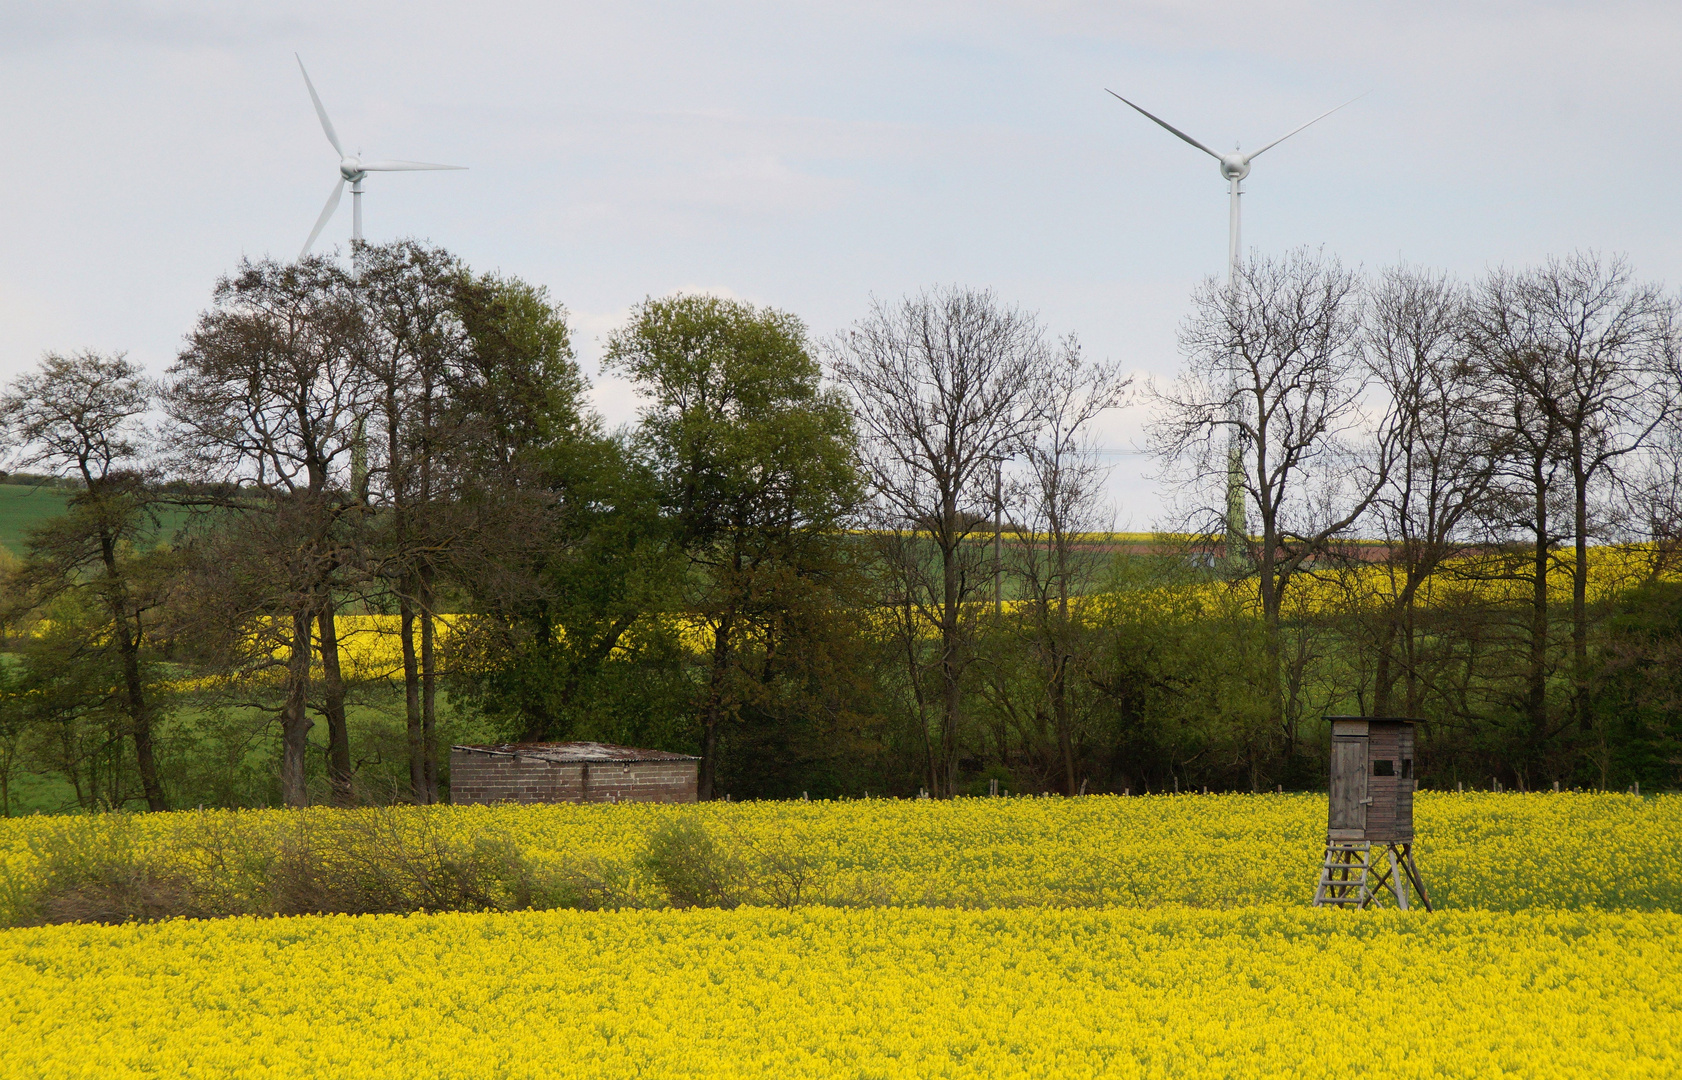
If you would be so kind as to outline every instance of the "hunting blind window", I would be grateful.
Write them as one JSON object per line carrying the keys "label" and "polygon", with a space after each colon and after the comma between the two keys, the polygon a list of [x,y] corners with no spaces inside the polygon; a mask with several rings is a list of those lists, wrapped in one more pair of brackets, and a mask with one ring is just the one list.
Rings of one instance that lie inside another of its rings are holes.
{"label": "hunting blind window", "polygon": [[1394,761],[1387,759],[1376,759],[1372,761],[1373,767],[1373,776],[1380,776],[1387,777],[1395,775],[1394,766]]}

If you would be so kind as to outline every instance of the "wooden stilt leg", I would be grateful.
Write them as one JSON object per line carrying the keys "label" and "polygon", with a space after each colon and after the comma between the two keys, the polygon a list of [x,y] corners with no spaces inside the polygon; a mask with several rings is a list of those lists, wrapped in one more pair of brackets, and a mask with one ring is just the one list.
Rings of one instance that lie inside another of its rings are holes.
{"label": "wooden stilt leg", "polygon": [[1375,880],[1370,882],[1368,890],[1359,905],[1359,909],[1363,910],[1376,905],[1379,897],[1384,889],[1388,886],[1393,890],[1392,873],[1394,869],[1393,865],[1389,868],[1383,869]]}
{"label": "wooden stilt leg", "polygon": [[1396,844],[1388,844],[1387,851],[1392,887],[1399,910],[1405,911],[1409,909],[1408,886],[1404,871],[1405,865]]}
{"label": "wooden stilt leg", "polygon": [[1410,843],[1403,846],[1403,862],[1413,886],[1428,913],[1434,911],[1426,889],[1413,859]]}
{"label": "wooden stilt leg", "polygon": [[1411,843],[1393,842],[1385,845],[1386,864],[1381,866],[1373,860],[1371,846],[1365,841],[1327,841],[1318,884],[1312,906],[1349,906],[1364,910],[1379,903],[1386,889],[1391,894],[1399,910],[1411,910],[1420,905],[1429,913],[1435,909],[1413,856]]}

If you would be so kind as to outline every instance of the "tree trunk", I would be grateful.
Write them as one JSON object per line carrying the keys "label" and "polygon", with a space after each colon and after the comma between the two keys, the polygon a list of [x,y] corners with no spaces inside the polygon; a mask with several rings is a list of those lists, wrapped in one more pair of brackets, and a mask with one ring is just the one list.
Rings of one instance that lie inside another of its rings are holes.
{"label": "tree trunk", "polygon": [[99,533],[101,556],[106,575],[107,600],[123,672],[125,700],[124,707],[137,755],[137,765],[149,810],[155,812],[167,809],[157,771],[152,738],[151,711],[145,694],[140,667],[140,627],[130,627],[131,614],[126,586],[117,563],[115,538],[101,526]]}
{"label": "tree trunk", "polygon": [[307,737],[313,722],[308,715],[307,706],[312,649],[310,626],[311,615],[307,607],[301,607],[292,614],[293,628],[292,643],[286,671],[286,697],[281,719],[283,750],[281,775],[283,803],[289,807],[303,807],[309,805],[306,775]]}
{"label": "tree trunk", "polygon": [[421,604],[419,613],[421,646],[420,655],[422,731],[426,803],[434,804],[440,801],[441,794],[438,773],[439,756],[436,738],[436,699],[437,679],[433,581],[431,567],[423,567],[421,575]]}
{"label": "tree trunk", "polygon": [[1588,519],[1587,502],[1588,476],[1579,468],[1574,470],[1575,503],[1574,507],[1575,559],[1573,570],[1572,626],[1573,644],[1573,707],[1580,731],[1587,732],[1592,726],[1589,704],[1589,667],[1587,645],[1588,630],[1586,604],[1589,563],[1587,536]]}
{"label": "tree trunk", "polygon": [[1053,667],[1050,687],[1053,707],[1053,714],[1063,768],[1065,794],[1072,797],[1077,793],[1076,767],[1072,733],[1072,719],[1068,696],[1068,666],[1071,659],[1065,636],[1072,634],[1068,608],[1069,578],[1070,573],[1068,545],[1059,539],[1056,543],[1058,586],[1057,630],[1050,637]]}
{"label": "tree trunk", "polygon": [[1394,679],[1392,668],[1392,656],[1397,636],[1397,614],[1393,605],[1385,610],[1375,665],[1373,716],[1390,716],[1391,701]]}
{"label": "tree trunk", "polygon": [[1409,595],[1407,606],[1404,611],[1403,640],[1403,650],[1405,658],[1404,684],[1405,688],[1406,716],[1419,717],[1421,710],[1418,673],[1418,641],[1416,621],[1416,591]]}
{"label": "tree trunk", "polygon": [[1387,611],[1383,639],[1379,652],[1375,687],[1374,716],[1391,716],[1394,704],[1396,676],[1394,667],[1399,638],[1405,691],[1405,716],[1417,716],[1416,684],[1414,664],[1414,611],[1418,589],[1429,574],[1427,566],[1435,565],[1435,559],[1410,560],[1406,568],[1403,588],[1395,604]]}
{"label": "tree trunk", "polygon": [[7,738],[0,741],[0,817],[10,818],[10,786],[14,769],[16,749],[16,744],[13,739]]}
{"label": "tree trunk", "polygon": [[1051,688],[1054,719],[1063,773],[1065,795],[1072,796],[1076,794],[1076,768],[1072,737],[1070,713],[1067,698],[1066,671],[1066,657],[1058,654]]}
{"label": "tree trunk", "polygon": [[415,643],[415,613],[406,582],[399,598],[400,620],[400,635],[404,672],[406,734],[412,802],[419,804],[429,803],[426,769],[426,753],[421,710],[420,675]]}
{"label": "tree trunk", "polygon": [[1546,501],[1547,490],[1539,460],[1533,476],[1535,484],[1535,526],[1533,560],[1533,586],[1526,707],[1532,736],[1531,750],[1539,753],[1547,728],[1546,673],[1547,636],[1549,627],[1547,586],[1549,553],[1548,516]]}
{"label": "tree trunk", "polygon": [[957,533],[957,510],[954,500],[948,499],[944,511],[944,531],[941,538],[942,578],[941,634],[942,726],[940,741],[940,760],[931,794],[938,798],[950,798],[954,793],[958,736],[961,719],[962,700],[961,626],[961,591],[959,557],[956,542],[951,539]]}
{"label": "tree trunk", "polygon": [[716,796],[716,769],[718,746],[718,709],[716,703],[709,703],[708,709],[703,712],[702,757],[698,779],[698,790],[697,797],[699,801],[712,801]]}
{"label": "tree trunk", "polygon": [[943,627],[944,644],[941,668],[942,678],[942,728],[940,746],[940,763],[936,778],[938,786],[930,793],[939,798],[951,798],[955,784],[958,731],[961,713],[961,669],[958,660],[958,635],[955,628]]}
{"label": "tree trunk", "polygon": [[1282,583],[1275,578],[1277,566],[1277,541],[1271,529],[1267,529],[1262,539],[1259,573],[1259,587],[1264,619],[1264,641],[1268,685],[1266,689],[1270,722],[1284,737],[1287,772],[1296,755],[1296,732],[1294,720],[1287,717],[1284,704],[1281,617]]}
{"label": "tree trunk", "polygon": [[917,632],[911,592],[912,587],[911,576],[907,567],[905,582],[905,596],[901,616],[901,622],[906,648],[907,673],[917,710],[918,720],[924,746],[927,785],[932,790],[937,787],[935,782],[937,754],[936,745],[928,723],[928,707],[923,679],[925,673],[918,657],[919,636]]}
{"label": "tree trunk", "polygon": [[166,810],[167,806],[158,775],[154,751],[150,708],[146,703],[139,662],[139,643],[131,632],[126,620],[117,622],[119,650],[122,656],[125,687],[132,736],[136,749],[138,770],[149,810],[156,812]]}
{"label": "tree trunk", "polygon": [[339,649],[336,634],[336,604],[329,592],[323,599],[319,614],[319,646],[323,671],[323,709],[328,725],[328,768],[332,805],[342,807],[354,806],[351,765],[345,702],[345,689],[340,666]]}
{"label": "tree trunk", "polygon": [[707,802],[715,797],[718,732],[723,710],[724,682],[727,676],[730,652],[731,617],[727,613],[720,620],[714,631],[713,655],[710,667],[708,691],[700,712],[702,728],[702,760],[699,767],[698,786],[698,800]]}

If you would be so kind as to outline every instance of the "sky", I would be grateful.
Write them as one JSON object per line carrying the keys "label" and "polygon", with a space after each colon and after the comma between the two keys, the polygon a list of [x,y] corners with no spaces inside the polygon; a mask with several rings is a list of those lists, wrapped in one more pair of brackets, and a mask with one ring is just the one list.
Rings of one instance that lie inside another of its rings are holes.
{"label": "sky", "polygon": [[[870,305],[934,285],[985,286],[1145,380],[1171,378],[1179,363],[1175,332],[1198,281],[1224,268],[1228,208],[1217,164],[1108,96],[1109,86],[1216,149],[1259,146],[1357,93],[1365,97],[1257,159],[1244,196],[1244,246],[1269,255],[1307,244],[1371,269],[1402,261],[1471,276],[1583,247],[1626,254],[1644,279],[1682,280],[1677,102],[1682,99],[1682,8],[1671,2],[1107,2],[831,3],[297,2],[2,0],[0,33],[0,380],[27,369],[47,350],[120,350],[161,376],[222,275],[245,257],[295,257],[338,176],[293,56],[300,53],[348,150],[467,166],[469,171],[372,175],[363,201],[368,240],[415,236],[453,249],[471,265],[542,283],[568,310],[597,405],[614,424],[635,417],[635,395],[595,369],[604,339],[644,297],[701,290],[796,312],[821,342],[863,316]],[[1118,528],[1148,529],[1162,520],[1165,496],[1148,455],[1115,452],[1110,488]],[[1141,401],[1104,419],[1101,443],[1116,451],[1137,451],[1150,407]],[[348,197],[316,247],[349,242]]]}

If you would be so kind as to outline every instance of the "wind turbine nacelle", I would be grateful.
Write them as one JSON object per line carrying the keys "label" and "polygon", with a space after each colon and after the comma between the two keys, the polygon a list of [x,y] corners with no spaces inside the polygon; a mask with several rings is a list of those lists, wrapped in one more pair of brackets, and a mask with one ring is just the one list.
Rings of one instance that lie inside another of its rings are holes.
{"label": "wind turbine nacelle", "polygon": [[359,159],[354,157],[341,158],[339,169],[342,177],[347,181],[353,182],[363,178],[366,174],[362,169]]}
{"label": "wind turbine nacelle", "polygon": [[1249,174],[1251,167],[1249,156],[1234,153],[1220,156],[1220,169],[1223,177],[1229,180],[1242,180]]}

